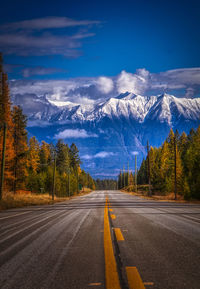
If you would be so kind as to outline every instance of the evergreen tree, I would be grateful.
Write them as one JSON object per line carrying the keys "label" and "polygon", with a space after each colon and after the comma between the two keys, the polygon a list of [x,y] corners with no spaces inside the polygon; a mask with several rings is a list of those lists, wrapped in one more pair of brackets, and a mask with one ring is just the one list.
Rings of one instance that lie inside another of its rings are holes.
{"label": "evergreen tree", "polygon": [[68,173],[70,168],[70,158],[69,149],[67,145],[66,146],[62,140],[58,140],[57,144],[56,145],[56,156],[57,154],[56,161],[57,167],[61,175],[63,172]]}
{"label": "evergreen tree", "polygon": [[27,134],[26,127],[27,119],[25,115],[23,114],[22,109],[18,106],[14,106],[13,109],[12,113],[13,123],[13,129],[14,149],[14,153],[15,153],[13,169],[14,173],[14,177],[13,190],[15,193],[17,189],[24,189],[25,187],[25,180],[28,175],[27,166],[28,166],[27,157],[28,148],[27,141]]}
{"label": "evergreen tree", "polygon": [[6,75],[3,71],[2,60],[2,55],[0,55],[0,169],[1,167],[2,158],[3,142],[3,135],[4,125],[5,123],[7,127],[6,142],[5,165],[4,180],[5,180],[4,184],[4,189],[7,190],[11,190],[13,186],[14,175],[13,174],[13,165],[15,154],[14,155],[13,136],[13,125],[11,113],[11,106],[9,90],[7,78],[7,73]]}
{"label": "evergreen tree", "polygon": [[28,153],[29,167],[30,172],[36,173],[39,170],[40,166],[40,148],[39,143],[35,137],[35,136],[31,138],[30,137],[29,144],[29,149]]}
{"label": "evergreen tree", "polygon": [[187,178],[190,189],[190,195],[191,197],[200,199],[200,189],[199,191],[200,185],[200,127],[199,125],[196,132],[192,132],[192,136],[190,132],[189,136],[190,144],[186,153],[185,160],[186,170],[188,178]]}
{"label": "evergreen tree", "polygon": [[40,160],[41,170],[43,171],[47,171],[47,167],[51,162],[52,161],[51,150],[50,145],[44,141],[42,141],[42,144],[40,148],[40,154],[39,152]]}
{"label": "evergreen tree", "polygon": [[147,184],[148,182],[147,167],[147,162],[144,158],[141,164],[140,168],[138,172],[138,176],[137,181],[138,179],[138,184]]}
{"label": "evergreen tree", "polygon": [[79,155],[79,151],[78,149],[74,143],[72,143],[70,147],[69,153],[70,157],[70,163],[71,167],[75,170],[77,170],[81,163]]}

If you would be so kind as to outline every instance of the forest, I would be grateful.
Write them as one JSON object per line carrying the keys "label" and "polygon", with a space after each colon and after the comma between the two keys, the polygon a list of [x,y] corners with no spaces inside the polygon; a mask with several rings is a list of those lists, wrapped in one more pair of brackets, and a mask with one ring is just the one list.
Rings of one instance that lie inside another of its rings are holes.
{"label": "forest", "polygon": [[43,142],[39,143],[35,136],[28,139],[28,134],[26,129],[27,123],[27,118],[23,113],[22,108],[18,106],[12,106],[10,96],[7,75],[3,70],[2,61],[2,57],[0,60],[0,177],[1,175],[0,184],[1,193],[4,191],[15,193],[19,191],[30,191],[34,193],[55,193],[57,197],[69,196],[79,192],[84,187],[95,189],[94,181],[90,175],[80,168],[81,163],[78,149],[74,143],[69,146],[59,139],[56,144]]}
{"label": "forest", "polygon": [[[192,129],[188,135],[184,132],[180,135],[178,131],[175,132],[171,129],[167,138],[160,147],[156,148],[150,147],[146,159],[143,159],[139,170],[137,173],[137,184],[142,185],[149,184],[151,189],[151,194],[158,193],[165,195],[173,192],[178,195],[182,195],[186,199],[200,199],[200,125],[196,130]],[[129,185],[135,185],[135,176],[126,172],[121,172],[118,178],[119,189]]]}
{"label": "forest", "polygon": [[116,190],[117,188],[117,181],[114,179],[99,179],[99,178],[95,180],[95,186],[97,190]]}

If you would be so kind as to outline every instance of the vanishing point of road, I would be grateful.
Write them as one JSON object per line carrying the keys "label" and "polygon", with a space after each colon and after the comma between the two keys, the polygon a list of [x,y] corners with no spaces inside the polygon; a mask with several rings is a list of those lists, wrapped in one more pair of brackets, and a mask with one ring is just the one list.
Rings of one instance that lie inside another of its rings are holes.
{"label": "vanishing point of road", "polygon": [[140,289],[144,288],[161,289],[200,289],[200,204],[195,204],[152,201],[117,191],[95,191],[87,195],[76,197],[68,201],[47,206],[28,207],[0,212],[0,289],[92,289],[96,288],[117,289]]}

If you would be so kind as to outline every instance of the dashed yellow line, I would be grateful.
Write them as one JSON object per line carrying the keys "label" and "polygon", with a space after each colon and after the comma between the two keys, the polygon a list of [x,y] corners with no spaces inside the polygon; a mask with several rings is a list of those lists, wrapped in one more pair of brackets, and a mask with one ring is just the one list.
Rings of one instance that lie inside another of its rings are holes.
{"label": "dashed yellow line", "polygon": [[144,282],[144,285],[147,286],[153,286],[154,284],[154,282]]}
{"label": "dashed yellow line", "polygon": [[[112,213],[112,209],[109,209],[110,205],[109,204],[108,197],[106,197],[105,207],[104,212],[104,244],[105,266],[105,271],[106,289],[121,289],[118,272],[117,270],[117,266],[114,254],[110,229],[109,218],[108,212],[111,211]],[[126,267],[126,272],[129,288],[130,289],[145,289],[145,288],[144,284],[136,267]],[[117,241],[124,241],[124,238],[120,228],[114,228],[114,230]],[[116,216],[114,214],[110,214],[112,219],[116,219]],[[153,285],[153,283],[151,282],[146,282],[145,285]],[[101,284],[97,283],[96,283],[97,286]],[[89,283],[92,284],[96,284],[94,283]]]}
{"label": "dashed yellow line", "polygon": [[129,289],[145,289],[145,288],[144,284],[136,267],[126,267],[126,271],[129,287]]}
{"label": "dashed yellow line", "polygon": [[108,203],[107,201],[105,206],[104,213],[104,245],[105,265],[105,273],[106,285],[106,289],[121,289],[120,285],[119,278],[117,270],[117,266],[114,254],[112,243],[110,228],[109,222],[108,211]]}
{"label": "dashed yellow line", "polygon": [[114,230],[116,237],[117,241],[124,241],[124,238],[122,233],[120,229],[121,228],[114,228]]}

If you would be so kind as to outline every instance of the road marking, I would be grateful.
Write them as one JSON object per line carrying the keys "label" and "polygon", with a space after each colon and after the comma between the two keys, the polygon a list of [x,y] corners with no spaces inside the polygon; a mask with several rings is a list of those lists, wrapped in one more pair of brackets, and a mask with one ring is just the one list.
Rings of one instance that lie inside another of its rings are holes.
{"label": "road marking", "polygon": [[1,218],[0,219],[0,220],[7,219],[13,217],[18,216],[29,213],[30,212],[24,212],[22,213],[21,213],[9,216]]}
{"label": "road marking", "polygon": [[121,228],[114,228],[115,233],[117,241],[124,241],[124,238],[122,233],[120,229]]}
{"label": "road marking", "polygon": [[126,267],[126,271],[129,287],[129,289],[145,289],[144,284],[136,267]]}
{"label": "road marking", "polygon": [[144,285],[147,286],[153,286],[154,284],[154,282],[144,282]]}
{"label": "road marking", "polygon": [[89,283],[88,286],[99,286],[103,283],[98,282],[100,283]]}
{"label": "road marking", "polygon": [[105,265],[105,273],[106,285],[106,289],[121,289],[120,285],[119,278],[117,270],[117,266],[114,254],[112,243],[110,228],[108,213],[108,206],[106,201],[106,203],[104,211],[104,245]]}
{"label": "road marking", "polygon": [[109,209],[109,211],[113,212],[113,209]]}
{"label": "road marking", "polygon": [[124,229],[121,231],[128,232],[128,230],[126,229]]}
{"label": "road marking", "polygon": [[114,219],[116,219],[116,216],[113,214],[111,214],[111,218]]}

